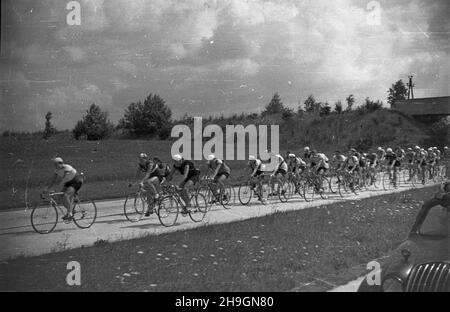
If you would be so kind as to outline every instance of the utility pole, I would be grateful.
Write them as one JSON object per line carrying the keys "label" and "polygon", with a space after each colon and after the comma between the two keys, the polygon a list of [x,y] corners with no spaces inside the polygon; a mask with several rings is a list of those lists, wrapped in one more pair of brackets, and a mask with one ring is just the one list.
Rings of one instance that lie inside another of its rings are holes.
{"label": "utility pole", "polygon": [[410,99],[414,99],[414,96],[413,89],[415,86],[412,81],[413,76],[411,74],[409,77],[408,75],[409,81],[407,84],[408,88],[408,100]]}

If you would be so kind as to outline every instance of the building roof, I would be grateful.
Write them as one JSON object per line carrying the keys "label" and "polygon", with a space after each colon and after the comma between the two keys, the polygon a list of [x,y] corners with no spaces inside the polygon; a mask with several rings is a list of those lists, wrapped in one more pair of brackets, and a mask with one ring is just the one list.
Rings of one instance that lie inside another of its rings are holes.
{"label": "building roof", "polygon": [[407,100],[397,100],[391,107],[392,109],[397,110],[405,114],[414,116],[415,115],[450,115],[450,96],[445,96],[441,97],[419,98]]}

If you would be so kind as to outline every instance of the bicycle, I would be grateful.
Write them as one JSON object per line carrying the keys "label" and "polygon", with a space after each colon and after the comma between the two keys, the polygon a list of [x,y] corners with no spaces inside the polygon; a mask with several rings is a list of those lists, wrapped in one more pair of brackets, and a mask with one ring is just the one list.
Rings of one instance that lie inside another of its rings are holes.
{"label": "bicycle", "polygon": [[[258,177],[251,177],[245,182],[240,185],[238,189],[238,197],[241,204],[245,206],[248,205],[253,197],[256,196],[261,203],[265,204],[268,197],[269,191],[268,185],[263,182],[263,175]],[[257,188],[255,191],[255,187]]]}
{"label": "bicycle", "polygon": [[345,169],[341,169],[341,170],[337,172],[338,178],[338,192],[341,197],[344,197],[344,193],[346,193],[350,190],[352,192],[356,195],[358,195],[357,190],[359,186],[358,178],[355,175],[355,174]]}
{"label": "bicycle", "polygon": [[[58,210],[61,215],[66,215],[62,207],[57,202],[55,198],[56,197],[64,195],[64,192],[52,192],[41,193],[42,205],[37,204],[33,207],[31,213],[31,224],[34,230],[35,231],[40,234],[49,234],[55,229],[58,222]],[[89,200],[82,202],[79,198],[78,194],[74,194],[73,204],[74,206],[72,211],[73,213],[71,217],[63,220],[64,224],[69,224],[73,221],[78,228],[85,229],[90,228],[95,222],[97,215],[97,208],[95,202]]]}
{"label": "bicycle", "polygon": [[[180,211],[180,207],[183,209],[182,214],[184,215],[188,214],[190,218],[193,222],[202,222],[208,210],[208,204],[204,195],[198,192],[196,192],[190,196],[189,201],[190,207],[188,207],[181,197],[180,190],[177,186],[172,185],[164,186],[166,194],[158,202],[157,214],[161,224],[164,226],[169,227],[175,225]],[[169,219],[170,215],[173,218]]]}
{"label": "bicycle", "polygon": [[209,204],[219,203],[226,209],[231,209],[230,205],[234,203],[235,193],[234,188],[229,185],[220,185],[212,179],[205,177],[203,177],[200,182],[199,186],[196,191],[200,193],[205,197]]}
{"label": "bicycle", "polygon": [[155,197],[146,190],[140,185],[137,192],[128,195],[125,200],[124,205],[124,214],[127,220],[131,222],[138,222],[143,218],[148,207],[150,211],[155,212],[155,206],[156,204]]}
{"label": "bicycle", "polygon": [[314,199],[314,195],[318,194],[322,199],[326,199],[325,193],[325,189],[324,185],[329,185],[329,182],[326,176],[318,177],[320,176],[316,173],[315,173],[310,170],[307,170],[303,176],[305,180],[303,185],[304,189],[303,191],[304,197],[304,199],[308,202],[312,201]]}

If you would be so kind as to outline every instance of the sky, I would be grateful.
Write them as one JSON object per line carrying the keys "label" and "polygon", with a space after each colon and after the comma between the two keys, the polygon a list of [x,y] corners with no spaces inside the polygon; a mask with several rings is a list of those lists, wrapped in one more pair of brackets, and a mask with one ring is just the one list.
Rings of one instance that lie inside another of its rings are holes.
{"label": "sky", "polygon": [[53,123],[59,129],[71,129],[93,102],[108,112],[111,120],[117,122],[129,104],[144,99],[149,93],[161,95],[177,118],[185,114],[197,116],[260,112],[275,93],[279,93],[284,104],[295,109],[311,93],[320,101],[332,103],[354,93],[358,105],[367,97],[386,102],[388,88],[399,79],[407,80],[409,75],[414,75],[415,97],[449,96],[450,0],[400,0],[378,1],[352,0],[201,0],[80,0],[80,25],[67,24],[68,0],[1,0],[0,110],[0,130],[33,131],[43,129],[45,112],[50,111],[54,114]]}

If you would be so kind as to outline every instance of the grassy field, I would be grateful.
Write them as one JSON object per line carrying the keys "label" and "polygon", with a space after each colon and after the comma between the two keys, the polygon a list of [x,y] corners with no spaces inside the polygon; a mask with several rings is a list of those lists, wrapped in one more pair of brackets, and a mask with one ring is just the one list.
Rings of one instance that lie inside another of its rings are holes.
{"label": "grassy field", "polygon": [[[36,257],[11,260],[0,264],[0,290],[53,291],[276,291],[295,291],[326,290],[354,279],[363,273],[365,264],[374,259],[382,257],[397,246],[407,235],[424,198],[429,198],[437,190],[436,186],[427,188],[292,212],[281,213],[234,223],[209,226],[186,231],[114,243],[100,242],[92,247],[82,248]],[[67,263],[74,260],[81,264],[81,287],[66,286]]]}

